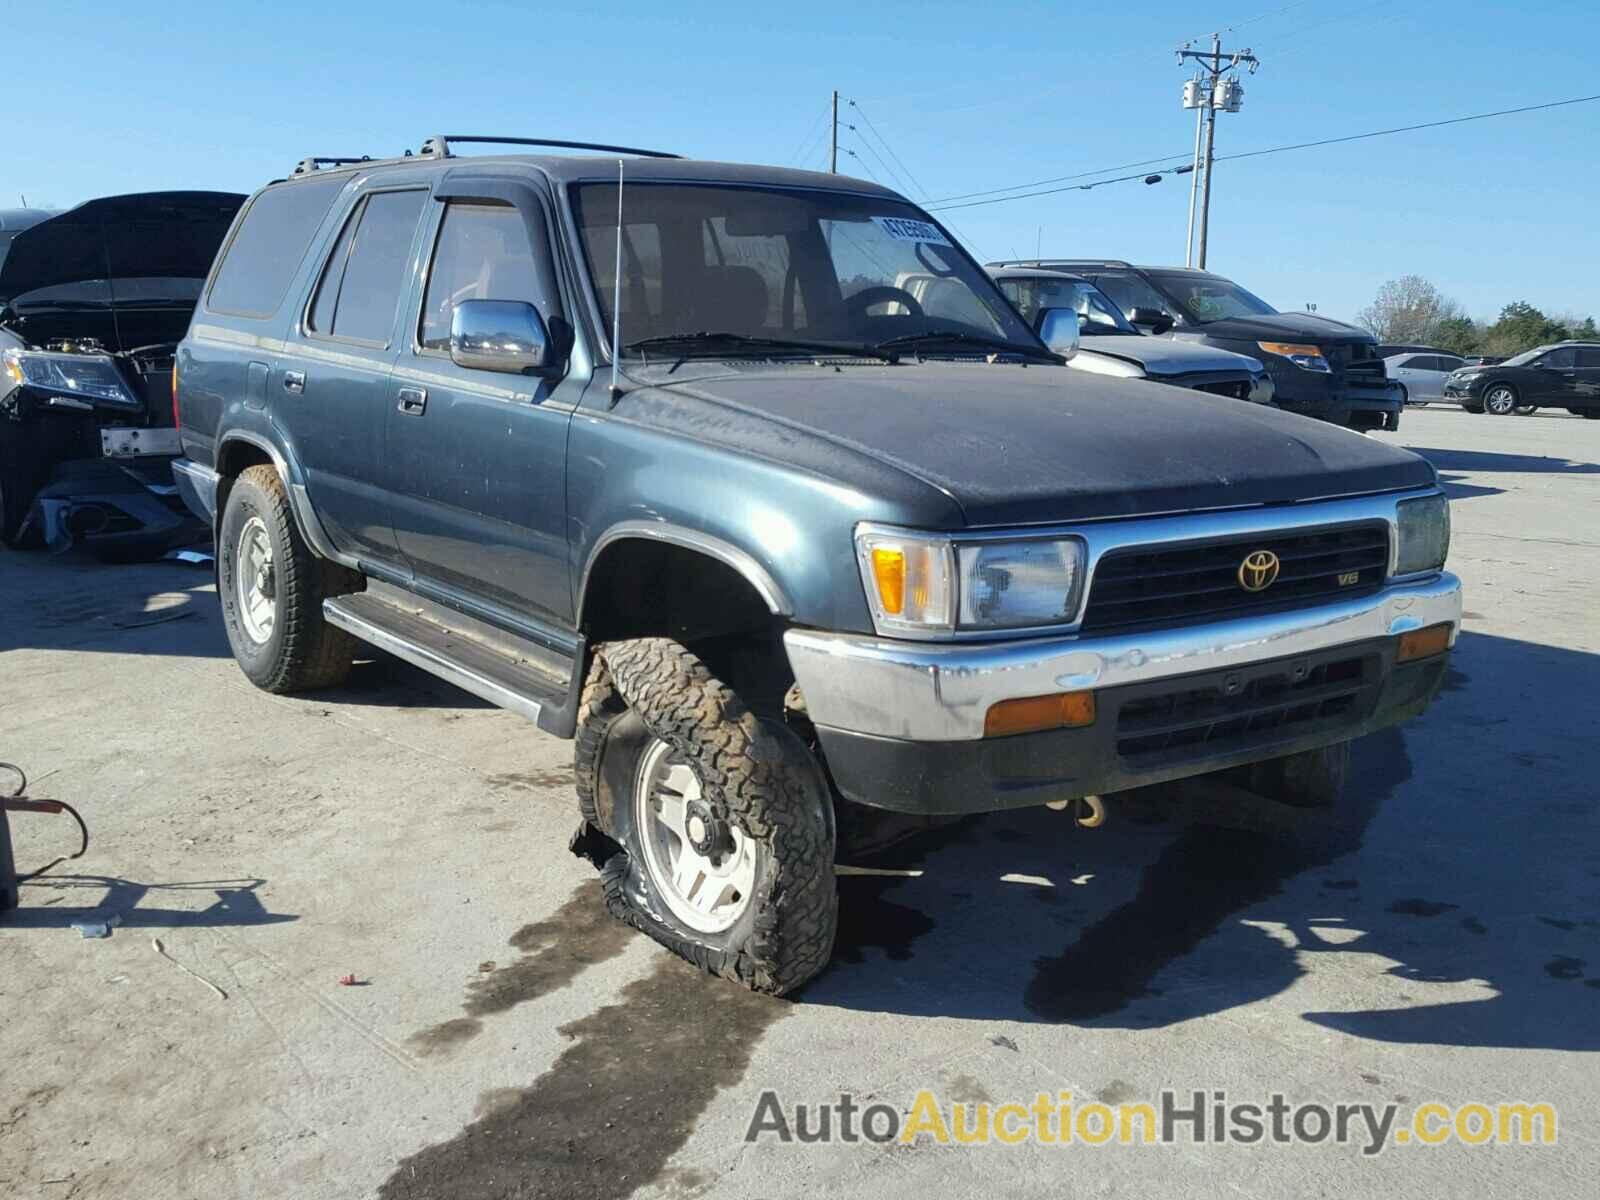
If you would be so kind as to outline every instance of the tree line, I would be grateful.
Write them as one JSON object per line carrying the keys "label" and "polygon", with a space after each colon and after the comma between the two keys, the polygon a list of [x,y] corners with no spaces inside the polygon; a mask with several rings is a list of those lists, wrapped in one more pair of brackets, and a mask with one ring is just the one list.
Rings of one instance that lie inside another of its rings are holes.
{"label": "tree line", "polygon": [[1431,282],[1417,275],[1408,275],[1382,284],[1373,303],[1357,313],[1357,322],[1374,334],[1380,343],[1427,346],[1463,355],[1511,356],[1538,346],[1567,339],[1600,340],[1600,331],[1592,315],[1548,314],[1523,300],[1506,304],[1495,321],[1475,321],[1453,300],[1443,295]]}

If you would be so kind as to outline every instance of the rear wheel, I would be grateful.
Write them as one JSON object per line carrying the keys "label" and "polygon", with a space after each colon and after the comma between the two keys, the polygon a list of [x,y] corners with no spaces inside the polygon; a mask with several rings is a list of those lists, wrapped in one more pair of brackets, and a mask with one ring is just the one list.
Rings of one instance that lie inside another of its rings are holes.
{"label": "rear wheel", "polygon": [[225,629],[237,663],[254,684],[270,692],[281,693],[330,686],[345,679],[356,649],[353,637],[324,621],[321,605],[324,597],[358,589],[361,578],[344,568],[317,557],[304,542],[293,519],[284,485],[272,466],[258,465],[244,470],[230,488],[217,541],[217,582]]}
{"label": "rear wheel", "polygon": [[645,638],[601,647],[585,690],[575,750],[575,772],[583,827],[573,847],[599,862],[608,910],[701,968],[761,992],[780,994],[798,987],[824,969],[831,955],[838,905],[833,873],[835,834],[828,788],[820,767],[801,741],[779,722],[759,717],[690,650],[666,638]]}
{"label": "rear wheel", "polygon": [[1486,391],[1481,410],[1491,415],[1501,416],[1514,412],[1520,403],[1516,390],[1510,384],[1495,384]]}

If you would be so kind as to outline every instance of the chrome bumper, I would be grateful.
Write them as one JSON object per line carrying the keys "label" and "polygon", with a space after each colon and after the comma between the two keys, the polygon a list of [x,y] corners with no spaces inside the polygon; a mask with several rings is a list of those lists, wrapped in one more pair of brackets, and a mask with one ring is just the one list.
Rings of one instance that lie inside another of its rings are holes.
{"label": "chrome bumper", "polygon": [[1452,623],[1451,645],[1459,629],[1462,607],[1459,579],[1444,573],[1420,582],[1394,584],[1373,595],[1311,608],[1187,627],[1103,637],[1068,637],[1009,642],[931,644],[801,629],[786,632],[785,647],[812,721],[818,726],[861,734],[920,741],[981,740],[988,708],[999,701],[1083,689],[1103,689],[1316,652],[1446,622]]}

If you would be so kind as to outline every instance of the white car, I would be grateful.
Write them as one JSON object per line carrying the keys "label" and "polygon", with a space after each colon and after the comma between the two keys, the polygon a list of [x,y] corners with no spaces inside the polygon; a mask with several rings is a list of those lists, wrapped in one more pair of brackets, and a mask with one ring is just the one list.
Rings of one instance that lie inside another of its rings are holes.
{"label": "white car", "polygon": [[1466,364],[1463,357],[1438,351],[1422,351],[1396,354],[1384,359],[1388,378],[1402,383],[1405,403],[1419,406],[1442,399],[1442,386],[1446,376]]}

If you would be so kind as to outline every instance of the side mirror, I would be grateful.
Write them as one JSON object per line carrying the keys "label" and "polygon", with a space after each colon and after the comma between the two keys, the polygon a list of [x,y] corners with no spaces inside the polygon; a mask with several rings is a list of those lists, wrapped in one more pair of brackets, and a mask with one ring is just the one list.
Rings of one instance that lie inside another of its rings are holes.
{"label": "side mirror", "polygon": [[1049,350],[1069,360],[1077,354],[1080,344],[1080,328],[1079,315],[1075,310],[1067,308],[1046,308],[1041,310],[1038,321],[1038,334]]}
{"label": "side mirror", "polygon": [[457,366],[512,374],[542,373],[551,367],[550,338],[545,323],[535,307],[527,302],[473,299],[459,302],[453,310],[450,339],[450,357]]}
{"label": "side mirror", "polygon": [[1158,309],[1143,307],[1134,307],[1127,314],[1129,322],[1138,327],[1148,327],[1152,333],[1158,335],[1163,334],[1174,327],[1174,321],[1170,315]]}

